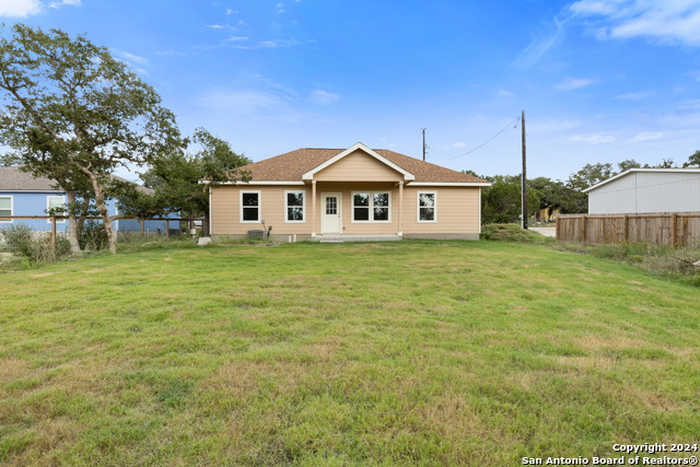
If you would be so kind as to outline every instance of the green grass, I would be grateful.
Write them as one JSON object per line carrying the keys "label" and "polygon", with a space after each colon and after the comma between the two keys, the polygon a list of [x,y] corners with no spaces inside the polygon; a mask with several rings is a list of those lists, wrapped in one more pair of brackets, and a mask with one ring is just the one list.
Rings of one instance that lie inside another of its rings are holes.
{"label": "green grass", "polygon": [[5,286],[0,313],[0,463],[35,464],[189,465],[194,464],[436,464],[511,465],[523,456],[586,456],[611,454],[612,443],[697,442],[700,431],[700,289],[678,282],[662,280],[626,264],[525,243],[495,242],[406,242],[380,244],[299,244],[270,247],[251,245],[163,248],[93,257],[2,275]]}

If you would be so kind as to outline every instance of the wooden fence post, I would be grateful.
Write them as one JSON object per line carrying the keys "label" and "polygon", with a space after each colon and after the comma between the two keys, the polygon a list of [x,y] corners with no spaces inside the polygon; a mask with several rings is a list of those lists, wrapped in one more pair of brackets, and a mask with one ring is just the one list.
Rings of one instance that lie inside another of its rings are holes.
{"label": "wooden fence post", "polygon": [[677,244],[677,218],[678,218],[677,214],[672,214],[671,217],[671,246],[672,248],[676,248]]}
{"label": "wooden fence post", "polygon": [[555,238],[558,240],[560,240],[560,219],[558,215],[556,219],[555,230]]}
{"label": "wooden fence post", "polygon": [[52,215],[50,220],[51,222],[50,246],[51,253],[54,258],[56,257],[56,217]]}
{"label": "wooden fence post", "polygon": [[170,227],[170,221],[166,219],[165,224],[166,222],[166,237],[169,237]]}
{"label": "wooden fence post", "polygon": [[624,241],[625,243],[629,243],[629,215],[625,215],[624,218]]}
{"label": "wooden fence post", "polygon": [[582,243],[586,243],[587,222],[587,215],[584,214],[581,219],[581,241]]}
{"label": "wooden fence post", "polygon": [[140,225],[140,230],[143,237],[145,234],[145,222],[143,218],[141,218],[139,219]]}

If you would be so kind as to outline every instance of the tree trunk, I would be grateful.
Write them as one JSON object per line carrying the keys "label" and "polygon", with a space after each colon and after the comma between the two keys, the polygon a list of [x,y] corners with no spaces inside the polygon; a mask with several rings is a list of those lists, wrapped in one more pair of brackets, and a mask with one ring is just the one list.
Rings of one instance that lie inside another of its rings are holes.
{"label": "tree trunk", "polygon": [[68,204],[68,237],[72,254],[80,254],[81,252],[79,242],[79,226],[73,209],[75,201],[75,193],[71,191],[66,191],[66,193]]}
{"label": "tree trunk", "polygon": [[87,175],[91,182],[95,196],[96,207],[101,215],[103,222],[103,227],[107,236],[109,249],[112,254],[116,254],[117,250],[116,239],[111,223],[111,219],[106,206],[104,191],[97,177],[89,170],[82,168],[80,169]]}

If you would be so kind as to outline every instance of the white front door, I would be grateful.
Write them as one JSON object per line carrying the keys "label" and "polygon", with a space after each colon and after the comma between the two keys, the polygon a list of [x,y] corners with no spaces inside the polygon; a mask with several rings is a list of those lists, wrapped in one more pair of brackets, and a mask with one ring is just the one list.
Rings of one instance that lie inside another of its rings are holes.
{"label": "white front door", "polygon": [[323,193],[321,197],[321,210],[322,214],[321,219],[321,233],[341,233],[341,193]]}

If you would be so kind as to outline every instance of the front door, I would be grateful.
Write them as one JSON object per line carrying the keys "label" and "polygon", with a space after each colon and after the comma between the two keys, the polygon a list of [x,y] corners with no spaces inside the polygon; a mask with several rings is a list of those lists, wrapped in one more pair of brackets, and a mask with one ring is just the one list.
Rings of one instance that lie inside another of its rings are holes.
{"label": "front door", "polygon": [[321,197],[322,204],[321,207],[322,214],[321,219],[321,233],[341,233],[341,193],[324,193]]}

